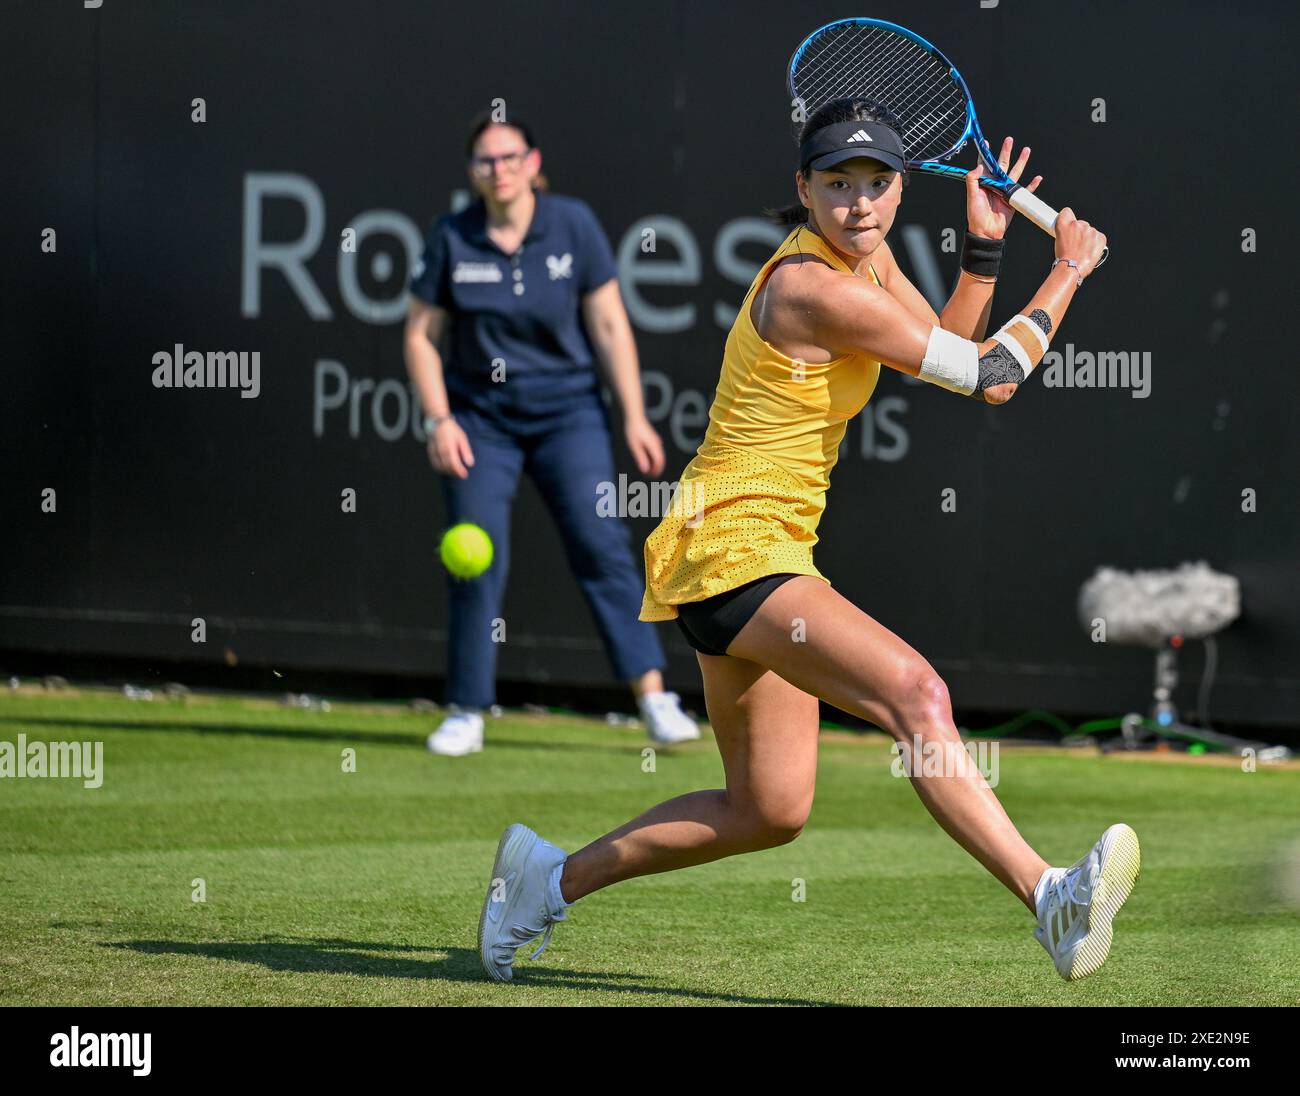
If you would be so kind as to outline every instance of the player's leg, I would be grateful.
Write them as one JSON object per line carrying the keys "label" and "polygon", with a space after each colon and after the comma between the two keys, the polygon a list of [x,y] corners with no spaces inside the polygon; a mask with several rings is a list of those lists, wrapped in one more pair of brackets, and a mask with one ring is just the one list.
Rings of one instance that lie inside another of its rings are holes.
{"label": "player's leg", "polygon": [[567,906],[595,890],[632,877],[668,871],[788,842],[798,835],[808,815],[814,790],[818,722],[816,701],[771,672],[737,658],[700,655],[707,702],[724,764],[727,788],[686,794],[662,803],[570,856],[522,824],[511,825],[501,837],[480,918],[478,942],[482,967],[494,981],[512,981],[515,953],[525,942],[541,935],[542,944],[531,954],[535,958],[545,947],[555,924],[567,919]]}
{"label": "player's leg", "polygon": [[953,720],[947,686],[926,660],[899,637],[815,577],[801,576],[786,583],[770,595],[728,647],[728,652],[775,671],[794,686],[845,711],[873,722],[910,748],[916,745],[951,759],[955,776],[925,776],[921,765],[912,765],[911,784],[933,817],[965,849],[1034,912],[1034,888],[1049,865],[1024,840],[963,747]]}
{"label": "player's leg", "polygon": [[[769,596],[728,644],[726,651],[774,669],[798,688],[887,729],[912,754],[908,774],[918,795],[941,826],[1025,904],[1038,921],[1034,934],[1064,979],[1080,979],[1098,970],[1110,953],[1113,919],[1130,894],[1141,866],[1138,836],[1124,823],[1109,826],[1091,850],[1070,867],[1050,867],[1023,839],[963,747],[954,724],[946,685],[926,660],[902,640],[816,578],[802,577],[790,580]],[[926,763],[918,764],[917,749],[947,762],[934,775]]]}
{"label": "player's leg", "polygon": [[563,897],[570,902],[603,887],[633,877],[669,871],[786,843],[798,836],[811,808],[815,785],[818,724],[818,701],[772,672],[744,659],[699,654],[709,716],[724,765],[726,788],[688,793],[662,803],[568,857],[561,883]]}

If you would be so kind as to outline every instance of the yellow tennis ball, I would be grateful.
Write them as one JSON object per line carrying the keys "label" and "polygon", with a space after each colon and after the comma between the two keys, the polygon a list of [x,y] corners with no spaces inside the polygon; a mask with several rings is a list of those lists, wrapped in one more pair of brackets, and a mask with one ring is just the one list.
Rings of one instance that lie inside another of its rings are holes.
{"label": "yellow tennis ball", "polygon": [[461,579],[471,579],[480,575],[490,567],[493,559],[493,547],[491,539],[481,527],[470,523],[461,523],[446,531],[440,545],[440,557],[443,564],[452,575]]}

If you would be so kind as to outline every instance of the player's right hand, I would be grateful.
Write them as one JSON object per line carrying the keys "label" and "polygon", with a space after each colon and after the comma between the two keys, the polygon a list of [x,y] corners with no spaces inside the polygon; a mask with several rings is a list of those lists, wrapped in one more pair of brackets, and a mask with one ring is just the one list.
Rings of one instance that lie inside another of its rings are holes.
{"label": "player's right hand", "polygon": [[440,473],[454,475],[462,480],[468,478],[469,473],[468,469],[475,464],[470,444],[466,435],[453,417],[442,422],[428,440],[427,449],[430,461],[434,469]]}
{"label": "player's right hand", "polygon": [[1087,278],[1095,268],[1107,244],[1107,237],[1087,222],[1078,219],[1068,206],[1059,211],[1055,226],[1055,254],[1057,258],[1070,259],[1078,264],[1080,277]]}

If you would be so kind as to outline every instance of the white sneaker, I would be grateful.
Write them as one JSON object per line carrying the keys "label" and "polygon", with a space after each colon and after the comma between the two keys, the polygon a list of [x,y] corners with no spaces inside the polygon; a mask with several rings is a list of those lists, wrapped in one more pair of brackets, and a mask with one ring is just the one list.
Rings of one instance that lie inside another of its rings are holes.
{"label": "white sneaker", "polygon": [[702,737],[699,728],[681,709],[679,694],[667,692],[645,693],[638,700],[638,704],[650,738],[654,742],[667,745],[685,741],[696,740]]}
{"label": "white sneaker", "polygon": [[1050,955],[1059,974],[1067,980],[1077,980],[1095,972],[1107,960],[1112,940],[1112,920],[1129,895],[1140,872],[1140,846],[1135,832],[1125,823],[1110,826],[1085,857],[1069,868],[1047,868],[1035,888],[1035,903],[1038,914],[1038,926],[1033,933]]}
{"label": "white sneaker", "polygon": [[454,706],[450,706],[448,715],[436,730],[428,736],[426,743],[428,749],[435,754],[450,756],[460,756],[483,751],[484,719],[477,711],[462,711]]}
{"label": "white sneaker", "polygon": [[480,918],[478,942],[482,967],[493,980],[507,982],[512,980],[515,951],[540,934],[544,934],[541,944],[529,959],[536,959],[549,944],[554,923],[567,919],[565,909],[574,903],[565,903],[558,887],[562,867],[567,858],[564,851],[546,841],[524,824],[513,824],[505,830],[499,843],[489,886]]}

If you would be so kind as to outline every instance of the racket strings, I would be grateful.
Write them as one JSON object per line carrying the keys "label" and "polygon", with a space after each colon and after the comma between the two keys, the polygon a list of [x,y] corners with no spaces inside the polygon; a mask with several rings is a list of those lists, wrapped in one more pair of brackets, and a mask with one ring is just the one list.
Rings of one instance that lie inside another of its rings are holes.
{"label": "racket strings", "polygon": [[837,28],[809,46],[800,58],[792,78],[792,86],[810,114],[832,99],[843,97],[866,97],[881,103],[900,119],[906,159],[916,161],[939,158],[954,152],[967,136],[968,108],[966,95],[947,64],[918,43],[881,27]]}
{"label": "racket strings", "polygon": [[860,50],[840,65],[824,73],[815,86],[817,105],[841,96],[862,95],[880,102],[898,116],[903,126],[903,142],[909,159],[920,160],[932,158],[950,151],[964,138],[967,116],[965,95],[944,69],[936,72],[929,53],[897,50],[888,52]]}
{"label": "racket strings", "polygon": [[855,94],[888,94],[891,99],[890,107],[903,106],[902,100],[929,92],[941,94],[948,87],[962,95],[951,78],[947,66],[927,50],[909,39],[877,28],[850,28],[824,37],[817,50],[805,54],[798,79],[818,105],[838,96]]}

